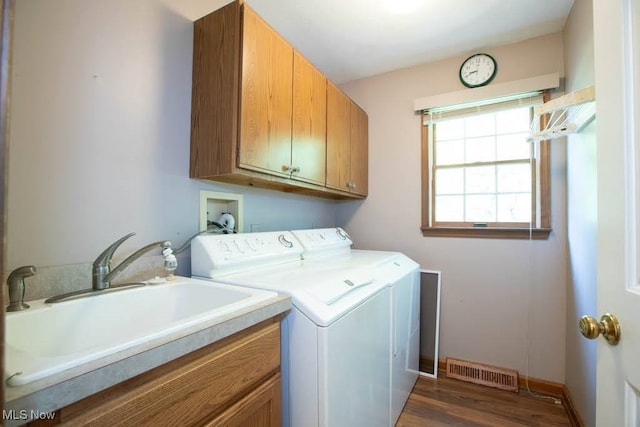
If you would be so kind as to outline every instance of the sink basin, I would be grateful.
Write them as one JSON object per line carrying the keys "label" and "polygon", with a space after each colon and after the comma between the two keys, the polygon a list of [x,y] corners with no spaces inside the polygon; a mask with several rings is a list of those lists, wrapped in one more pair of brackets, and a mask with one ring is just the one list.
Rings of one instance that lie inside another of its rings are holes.
{"label": "sink basin", "polygon": [[29,302],[30,308],[21,312],[6,313],[6,345],[5,368],[9,386],[19,386],[113,354],[117,352],[165,338],[175,339],[177,333],[189,330],[196,331],[198,325],[206,324],[277,295],[273,292],[246,288],[187,278],[177,277],[175,281],[170,281],[117,291],[107,291],[103,294],[46,305],[43,300]]}

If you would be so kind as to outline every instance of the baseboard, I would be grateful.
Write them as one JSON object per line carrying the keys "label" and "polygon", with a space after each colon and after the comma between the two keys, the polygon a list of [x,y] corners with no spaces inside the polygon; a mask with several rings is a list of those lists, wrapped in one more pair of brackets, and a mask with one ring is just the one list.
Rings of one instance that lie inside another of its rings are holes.
{"label": "baseboard", "polygon": [[529,390],[532,392],[537,393],[562,399],[564,386],[563,384],[545,380],[520,375],[519,382],[519,388],[522,390]]}
{"label": "baseboard", "polygon": [[563,384],[563,393],[562,400],[567,412],[569,419],[571,423],[572,427],[584,427],[584,423],[581,418],[574,405],[569,393],[569,390]]}
{"label": "baseboard", "polygon": [[441,372],[444,374],[446,371],[446,359],[439,359],[438,362],[438,369],[439,373]]}
{"label": "baseboard", "polygon": [[[519,388],[526,391],[528,383],[528,389],[532,392],[561,399],[566,411],[572,427],[584,427],[584,423],[579,415],[571,398],[568,390],[565,385],[560,383],[519,375]],[[439,375],[446,376],[446,359],[438,359],[438,367]]]}

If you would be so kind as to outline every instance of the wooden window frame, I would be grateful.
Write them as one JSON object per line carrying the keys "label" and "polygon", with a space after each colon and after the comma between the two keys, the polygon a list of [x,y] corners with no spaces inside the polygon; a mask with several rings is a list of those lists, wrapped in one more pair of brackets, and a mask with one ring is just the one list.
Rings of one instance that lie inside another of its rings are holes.
{"label": "wooden window frame", "polygon": [[[436,226],[432,225],[430,217],[431,210],[434,203],[435,192],[434,183],[430,178],[429,138],[428,125],[424,125],[422,115],[420,115],[421,139],[422,222],[421,229],[424,236],[445,237],[517,239],[525,239],[544,240],[548,238],[551,232],[550,193],[550,149],[548,140],[539,142],[539,157],[532,162],[532,168],[539,168],[538,184],[532,179],[532,195],[540,202],[535,204],[532,210],[532,225],[540,210],[540,227],[533,227],[529,224],[511,223],[493,223],[489,226],[483,227],[471,227],[464,223],[441,223]],[[543,101],[547,102],[550,98],[549,91],[544,91]],[[535,194],[538,188],[541,195]],[[545,116],[540,120],[546,120]]]}

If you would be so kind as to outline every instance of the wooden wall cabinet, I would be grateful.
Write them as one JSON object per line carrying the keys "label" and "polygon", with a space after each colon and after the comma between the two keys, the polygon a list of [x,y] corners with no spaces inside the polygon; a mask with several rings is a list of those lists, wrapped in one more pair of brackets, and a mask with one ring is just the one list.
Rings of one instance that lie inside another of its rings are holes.
{"label": "wooden wall cabinet", "polygon": [[[153,426],[164,425],[197,426],[281,426],[280,343],[280,328],[279,319],[273,318],[110,388],[57,411],[54,424],[63,424],[71,426]],[[29,424],[40,425],[40,420]]]}
{"label": "wooden wall cabinet", "polygon": [[236,1],[194,22],[194,49],[190,177],[301,193],[331,198],[361,198],[367,193],[327,185],[327,134],[328,116],[327,79],[253,11],[246,5]]}
{"label": "wooden wall cabinet", "polygon": [[239,167],[287,177],[290,175],[291,159],[292,121],[293,48],[248,7],[244,7],[242,23],[242,54],[239,153]]}
{"label": "wooden wall cabinet", "polygon": [[331,188],[359,195],[366,196],[368,191],[368,115],[332,83],[328,83],[327,92],[327,178],[326,185]]}
{"label": "wooden wall cabinet", "polygon": [[292,153],[293,177],[302,180],[324,186],[326,178],[326,137],[327,95],[327,78],[319,71],[298,52],[294,50],[293,97]]}

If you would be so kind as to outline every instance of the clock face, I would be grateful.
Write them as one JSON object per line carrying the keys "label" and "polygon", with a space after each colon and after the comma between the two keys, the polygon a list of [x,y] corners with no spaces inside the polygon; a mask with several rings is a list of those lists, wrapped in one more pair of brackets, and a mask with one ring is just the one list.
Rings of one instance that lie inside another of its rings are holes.
{"label": "clock face", "polygon": [[497,71],[497,64],[494,58],[487,54],[477,54],[470,57],[464,61],[460,68],[459,75],[461,82],[466,86],[472,88],[482,86],[488,84],[494,78]]}

